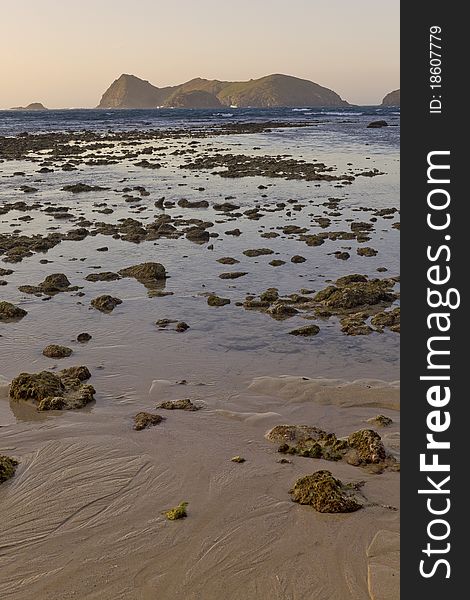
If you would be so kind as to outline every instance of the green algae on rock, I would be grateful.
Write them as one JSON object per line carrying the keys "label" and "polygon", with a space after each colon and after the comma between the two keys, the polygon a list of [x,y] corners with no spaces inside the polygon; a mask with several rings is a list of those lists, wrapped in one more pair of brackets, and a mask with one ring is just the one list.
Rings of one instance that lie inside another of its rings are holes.
{"label": "green algae on rock", "polygon": [[231,462],[239,463],[243,463],[246,462],[246,459],[238,455],[231,458]]}
{"label": "green algae on rock", "polygon": [[243,251],[243,254],[248,257],[256,257],[264,255],[269,255],[274,253],[274,251],[270,249],[266,248],[261,248],[257,249],[250,249]]}
{"label": "green algae on rock", "polygon": [[30,401],[35,405],[38,411],[68,409],[79,409],[94,400],[95,389],[91,385],[82,383],[91,376],[87,367],[79,366],[61,370],[57,374],[46,371],[42,371],[38,373],[20,373],[12,382],[10,388],[10,398],[15,401]]}
{"label": "green algae on rock", "polygon": [[100,272],[96,273],[92,273],[86,276],[84,280],[91,282],[98,282],[115,281],[121,278],[117,273],[111,272]]}
{"label": "green algae on rock", "polygon": [[101,312],[108,313],[112,312],[117,305],[122,304],[122,300],[118,298],[107,295],[103,295],[98,297],[91,300],[91,306],[100,311]]}
{"label": "green algae on rock", "polygon": [[138,412],[134,417],[134,430],[138,431],[142,430],[151,426],[155,426],[165,419],[161,415],[144,412]]}
{"label": "green algae on rock", "polygon": [[168,400],[160,402],[156,407],[158,409],[172,410],[176,410],[195,411],[200,410],[201,407],[194,404],[188,397],[184,399],[172,400]]}
{"label": "green algae on rock", "polygon": [[348,442],[349,446],[357,451],[360,461],[366,463],[381,463],[386,457],[386,452],[380,436],[375,431],[368,429],[364,429],[353,433],[348,438]]}
{"label": "green algae on rock", "polygon": [[371,430],[362,430],[351,434],[348,439],[339,438],[333,433],[328,433],[314,426],[300,425],[278,425],[271,429],[265,436],[268,440],[279,443],[278,452],[285,454],[295,455],[307,458],[322,459],[332,461],[345,460],[349,465],[358,466],[375,473],[380,473],[387,469],[395,471],[399,471],[399,464],[392,455],[388,455],[382,442],[380,435]]}
{"label": "green algae on rock", "polygon": [[380,414],[375,417],[368,419],[367,418],[367,422],[373,425],[380,427],[387,427],[393,424],[393,420],[390,418],[382,414]]}
{"label": "green algae on rock", "polygon": [[0,301],[0,322],[5,322],[18,320],[22,318],[27,315],[27,311],[21,308],[16,306],[9,302],[5,301]]}
{"label": "green algae on rock", "polygon": [[319,333],[320,329],[317,325],[311,324],[313,325],[308,325],[297,328],[288,332],[290,335],[306,337],[317,335]]}
{"label": "green algae on rock", "polygon": [[62,273],[55,273],[47,276],[41,283],[36,286],[27,285],[18,287],[19,291],[26,293],[39,295],[44,294],[53,295],[62,292],[75,291],[79,289],[77,286],[71,286],[71,284],[67,277]]}
{"label": "green algae on rock", "polygon": [[171,521],[181,519],[187,517],[187,510],[188,502],[183,501],[179,505],[172,509],[167,510],[163,513],[167,519]]}
{"label": "green algae on rock", "polygon": [[207,304],[210,306],[218,307],[227,305],[231,303],[230,299],[220,297],[214,294],[212,294],[207,297]]}
{"label": "green algae on rock", "polygon": [[221,273],[218,278],[225,279],[236,279],[247,275],[248,273],[249,272],[244,272],[232,271],[234,272],[229,272]]}
{"label": "green algae on rock", "polygon": [[371,320],[371,324],[379,331],[383,331],[385,327],[389,327],[391,331],[398,333],[400,332],[400,307],[396,307],[390,311],[383,311],[376,314]]}
{"label": "green algae on rock", "polygon": [[42,354],[49,358],[63,358],[68,357],[73,353],[72,349],[67,347],[55,344],[50,344],[43,349]]}
{"label": "green algae on rock", "polygon": [[344,484],[333,476],[330,471],[322,470],[309,475],[299,478],[295,483],[290,492],[293,501],[305,505],[310,505],[317,511],[323,513],[344,513],[353,512],[359,510],[362,506],[357,497],[354,486],[349,486]]}
{"label": "green algae on rock", "polygon": [[167,277],[166,269],[162,264],[153,262],[147,262],[121,269],[118,273],[123,277],[129,277],[135,279],[146,286],[151,285],[152,283],[164,281]]}
{"label": "green algae on rock", "polygon": [[14,459],[5,455],[0,455],[0,484],[14,476],[18,462]]}

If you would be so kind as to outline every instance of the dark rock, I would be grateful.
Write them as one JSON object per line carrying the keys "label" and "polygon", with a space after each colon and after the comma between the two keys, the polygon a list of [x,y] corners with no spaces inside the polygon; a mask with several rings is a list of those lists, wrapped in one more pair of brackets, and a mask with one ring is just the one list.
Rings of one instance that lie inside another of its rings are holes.
{"label": "dark rock", "polygon": [[27,313],[27,311],[8,302],[4,301],[0,301],[0,322],[6,322],[18,320],[23,318]]}
{"label": "dark rock", "polygon": [[310,505],[319,512],[324,513],[343,513],[354,512],[362,507],[354,493],[354,488],[345,485],[338,479],[334,478],[330,472],[326,470],[322,470],[298,479],[290,491],[293,501],[302,504]]}
{"label": "dark rock", "polygon": [[207,304],[210,306],[218,307],[230,304],[230,299],[224,298],[222,298],[216,295],[213,294],[208,296],[207,300]]}
{"label": "dark rock", "polygon": [[77,340],[78,342],[83,343],[90,341],[92,338],[92,336],[88,333],[84,332],[79,334],[78,333]]}
{"label": "dark rock", "polygon": [[134,429],[138,431],[142,430],[151,426],[155,426],[164,420],[163,416],[156,414],[152,414],[145,412],[138,412],[134,417]]}
{"label": "dark rock", "polygon": [[122,304],[122,300],[118,298],[113,297],[109,295],[103,295],[91,300],[91,304],[94,308],[102,312],[107,313],[112,312],[117,305]]}
{"label": "dark rock", "polygon": [[307,337],[316,335],[319,333],[320,329],[317,325],[312,324],[312,325],[303,326],[288,332],[290,335]]}
{"label": "dark rock", "polygon": [[68,357],[72,354],[72,349],[67,347],[55,344],[50,344],[43,349],[42,354],[49,358],[56,358],[56,359]]}

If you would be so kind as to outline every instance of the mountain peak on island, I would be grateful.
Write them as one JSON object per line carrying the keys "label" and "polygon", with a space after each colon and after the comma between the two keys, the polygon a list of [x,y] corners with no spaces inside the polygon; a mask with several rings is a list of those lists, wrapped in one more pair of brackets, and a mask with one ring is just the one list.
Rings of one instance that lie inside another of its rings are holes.
{"label": "mountain peak on island", "polygon": [[38,102],[33,102],[24,107],[22,106],[16,107],[14,107],[10,110],[21,110],[25,111],[34,110],[39,110],[43,111],[48,110],[42,103]]}
{"label": "mountain peak on island", "polygon": [[283,74],[273,74],[257,79],[247,81],[235,82],[203,79],[198,77],[180,85],[158,88],[147,81],[130,74],[122,74],[104,93],[97,108],[145,108],[168,107],[201,108],[214,108],[220,106],[229,106],[263,108],[278,107],[335,107],[350,106],[337,93],[314,82]]}
{"label": "mountain peak on island", "polygon": [[383,98],[382,102],[382,106],[400,106],[400,88],[389,93]]}

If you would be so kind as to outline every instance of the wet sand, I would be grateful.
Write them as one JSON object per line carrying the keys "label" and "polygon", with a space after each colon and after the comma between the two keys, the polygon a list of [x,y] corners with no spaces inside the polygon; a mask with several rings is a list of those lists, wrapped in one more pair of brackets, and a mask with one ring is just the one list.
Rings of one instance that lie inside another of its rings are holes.
{"label": "wet sand", "polygon": [[[341,331],[343,314],[318,315],[311,301],[292,303],[289,294],[311,295],[352,272],[380,278],[398,276],[398,213],[386,211],[397,206],[397,155],[372,150],[367,161],[360,145],[341,153],[301,139],[309,130],[281,131],[170,136],[159,143],[167,149],[130,158],[120,154],[128,141],[136,154],[157,142],[123,137],[110,148],[87,148],[86,155],[50,154],[9,157],[1,165],[0,204],[26,202],[0,215],[3,238],[87,229],[82,240],[62,239],[45,253],[29,248],[19,262],[0,261],[0,267],[14,270],[1,290],[1,298],[29,311],[20,321],[1,323],[0,452],[20,460],[15,476],[0,486],[2,512],[0,589],[4,598],[150,599],[275,598],[332,600],[386,598],[386,579],[392,577],[394,558],[381,555],[380,540],[399,529],[399,473],[386,471],[378,475],[346,463],[292,456],[289,463],[281,464],[277,446],[263,436],[278,424],[311,424],[341,436],[372,426],[365,421],[380,413],[393,419],[391,427],[377,429],[389,453],[399,458],[398,333],[370,326],[376,311],[396,307],[396,300],[371,309],[365,320],[367,335],[347,335]],[[78,364],[88,365],[97,400],[78,411],[38,412],[26,403],[8,400],[8,383],[21,371],[55,370]],[[289,179],[287,175],[226,178],[206,170],[182,168],[193,141],[201,142],[196,155],[290,155],[294,161],[322,162],[338,180]],[[288,492],[298,477],[325,468],[345,482],[366,481],[362,489],[368,505],[352,514],[321,514],[292,502]],[[113,272],[146,261],[162,262],[169,276],[164,285],[151,289],[132,278],[92,282],[85,279],[90,273]],[[140,411],[154,412],[158,401],[188,397],[204,406],[197,412],[157,410],[167,418],[161,424],[139,432],[132,430],[132,417]],[[247,310],[243,303],[272,287],[298,311],[287,318],[275,319],[265,310]],[[17,286],[36,285],[52,273],[64,273],[77,290],[50,296],[21,293]],[[118,296],[123,302],[107,315],[90,307],[90,300],[104,294]],[[42,349],[51,342],[72,348],[72,356],[58,360],[42,356]],[[161,513],[183,501],[188,501],[188,518],[170,523]],[[176,231],[150,237],[148,226],[164,214]],[[348,240],[327,236],[318,246],[301,237],[330,232],[355,232]],[[154,325],[160,319],[183,321],[190,326],[184,333]],[[312,337],[291,336],[290,330],[314,323],[321,331]],[[61,189],[76,182],[106,188],[76,194]],[[193,226],[213,236],[196,244],[185,235]],[[208,292],[232,300],[226,307],[207,306]],[[273,253],[249,258],[243,251],[268,247]],[[177,206],[183,197],[191,203],[206,200],[208,208]],[[119,220],[131,217],[141,223],[124,232]],[[157,169],[134,165],[145,158],[163,165]],[[87,344],[77,343],[76,335],[87,330],[93,337]],[[233,271],[248,273],[238,279],[221,279],[220,274]],[[361,256],[355,250],[371,246],[378,254]],[[233,202],[238,207],[226,212],[213,205]],[[216,261],[226,256],[240,261],[231,266]],[[357,222],[371,223],[372,229],[350,227]],[[384,175],[357,176],[373,168]],[[350,253],[347,261],[335,258],[338,251]],[[294,264],[290,258],[301,254],[307,261]],[[75,159],[77,171],[62,170]],[[241,464],[230,462],[238,454],[247,460]],[[105,235],[104,223],[119,228]],[[162,197],[175,205],[155,206]],[[277,267],[269,264],[274,258],[285,262]],[[38,188],[36,192],[25,192],[22,185]],[[225,233],[239,227],[240,237]]]}

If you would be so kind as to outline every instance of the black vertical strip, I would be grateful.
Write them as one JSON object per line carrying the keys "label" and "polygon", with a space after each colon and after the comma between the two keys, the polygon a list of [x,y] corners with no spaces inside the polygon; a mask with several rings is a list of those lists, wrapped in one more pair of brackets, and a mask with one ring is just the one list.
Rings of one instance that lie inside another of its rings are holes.
{"label": "black vertical strip", "polygon": [[[402,450],[401,597],[434,599],[467,597],[468,552],[464,549],[470,529],[465,511],[469,510],[467,483],[470,479],[466,462],[469,451],[468,408],[470,403],[467,381],[470,374],[470,355],[467,343],[469,332],[467,302],[470,272],[467,244],[470,240],[469,192],[463,187],[467,151],[463,150],[464,136],[469,134],[467,100],[462,90],[466,87],[469,31],[463,15],[463,4],[429,0],[420,5],[403,2],[401,6],[401,91],[402,329],[401,363],[402,367]],[[436,462],[436,471],[420,469],[420,457],[423,453],[425,466]],[[450,443],[450,447],[429,448],[428,434],[435,443]],[[451,169],[436,168],[427,173],[429,161]],[[426,379],[421,381],[420,377],[450,377],[449,381]],[[450,219],[449,227],[434,230],[428,223],[428,217],[435,228],[442,226]],[[450,351],[450,354],[430,354],[428,344],[433,351]],[[430,207],[428,201],[435,206],[450,205],[443,209]],[[443,304],[456,305],[460,296],[460,307],[452,308]],[[446,401],[446,386],[451,399]],[[440,82],[442,87],[430,87]]]}

